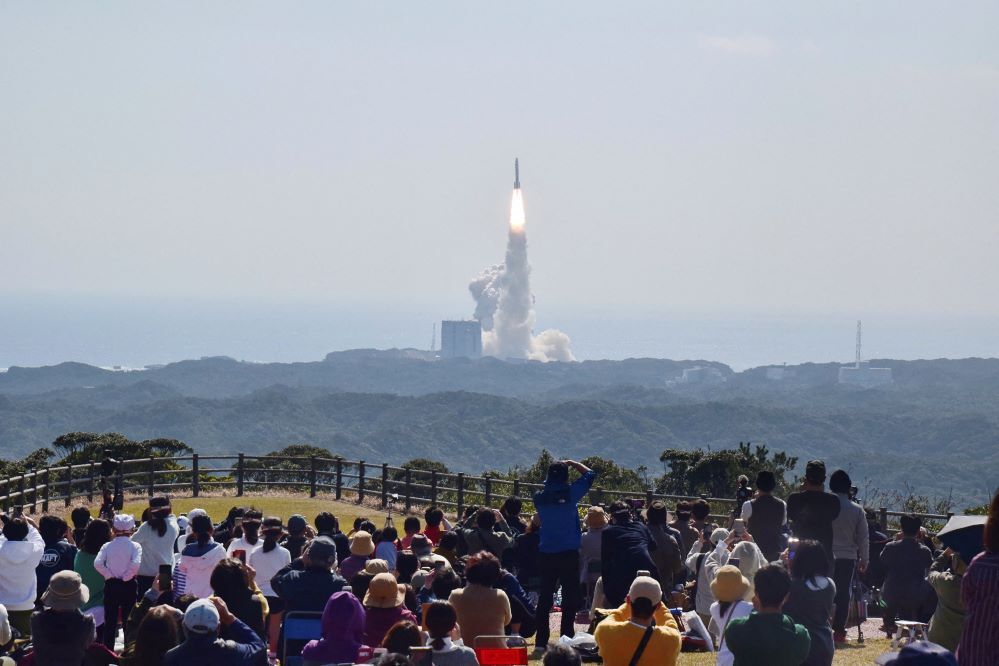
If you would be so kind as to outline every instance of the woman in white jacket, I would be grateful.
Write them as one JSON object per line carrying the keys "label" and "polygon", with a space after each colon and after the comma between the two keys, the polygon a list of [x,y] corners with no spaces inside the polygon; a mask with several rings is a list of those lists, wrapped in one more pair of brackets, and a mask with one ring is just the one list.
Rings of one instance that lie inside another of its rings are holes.
{"label": "woman in white jacket", "polygon": [[172,515],[172,511],[168,497],[158,496],[149,499],[149,517],[130,539],[143,547],[137,582],[139,599],[150,588],[159,571],[160,565],[173,565],[174,545],[180,533],[176,518]]}
{"label": "woman in white jacket", "polygon": [[218,562],[226,558],[226,550],[212,539],[213,526],[209,516],[196,516],[191,520],[192,534],[195,538],[183,548],[174,575],[175,591],[177,595],[190,594],[200,598],[212,597],[213,592],[210,582],[211,576]]}
{"label": "woman in white jacket", "polygon": [[17,516],[4,520],[3,535],[0,539],[0,604],[4,605],[8,611],[10,624],[24,635],[30,634],[30,618],[37,596],[37,579],[35,571],[41,560],[45,549],[44,541],[32,522],[27,517]]}

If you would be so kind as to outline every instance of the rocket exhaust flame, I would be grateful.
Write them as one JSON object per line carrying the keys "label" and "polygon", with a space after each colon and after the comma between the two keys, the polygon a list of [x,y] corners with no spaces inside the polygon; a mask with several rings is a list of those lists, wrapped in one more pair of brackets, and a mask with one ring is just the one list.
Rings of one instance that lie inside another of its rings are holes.
{"label": "rocket exhaust flame", "polygon": [[552,329],[534,335],[533,330],[536,319],[533,295],[530,288],[530,266],[527,259],[526,220],[524,205],[519,179],[519,160],[515,164],[515,181],[512,195],[507,249],[504,263],[486,268],[468,287],[477,305],[473,316],[483,325],[483,353],[496,357],[545,361],[573,361],[569,337],[563,332]]}
{"label": "rocket exhaust flame", "polygon": [[523,231],[526,221],[522,191],[518,188],[512,192],[511,208],[509,221],[511,230],[518,231]]}

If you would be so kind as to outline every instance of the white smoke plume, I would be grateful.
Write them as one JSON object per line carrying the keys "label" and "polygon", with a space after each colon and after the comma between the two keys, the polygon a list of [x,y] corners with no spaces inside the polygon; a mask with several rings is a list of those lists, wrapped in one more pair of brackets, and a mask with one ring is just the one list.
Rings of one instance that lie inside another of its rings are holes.
{"label": "white smoke plume", "polygon": [[521,191],[516,188],[513,193],[508,240],[505,262],[487,268],[468,286],[476,305],[474,316],[483,326],[483,353],[494,357],[546,361],[573,361],[569,337],[561,331],[550,329],[534,335],[533,328],[535,323],[534,298],[530,288],[530,266],[528,262],[524,209]]}

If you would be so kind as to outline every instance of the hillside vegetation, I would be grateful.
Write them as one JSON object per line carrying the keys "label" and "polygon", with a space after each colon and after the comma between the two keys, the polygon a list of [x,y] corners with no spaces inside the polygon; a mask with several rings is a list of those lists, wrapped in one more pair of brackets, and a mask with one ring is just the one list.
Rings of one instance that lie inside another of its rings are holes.
{"label": "hillside vegetation", "polygon": [[0,443],[7,457],[22,456],[71,431],[120,432],[135,440],[178,439],[202,453],[243,451],[256,454],[300,442],[313,443],[349,458],[396,463],[419,457],[445,461],[454,470],[472,471],[533,463],[543,449],[575,459],[598,454],[627,466],[656,468],[663,449],[732,448],[741,440],[761,443],[804,460],[818,457],[882,488],[913,488],[979,504],[999,476],[999,361],[975,359],[958,361],[876,362],[894,368],[896,384],[865,392],[837,385],[835,364],[799,366],[792,381],[769,382],[760,368],[737,374],[717,365],[728,381],[717,385],[666,384],[695,363],[654,360],[608,361],[573,364],[511,364],[491,359],[432,363],[400,354],[358,352],[315,363],[258,365],[223,359],[188,361],[145,372],[118,373],[76,364],[34,369],[14,368],[0,375]]}

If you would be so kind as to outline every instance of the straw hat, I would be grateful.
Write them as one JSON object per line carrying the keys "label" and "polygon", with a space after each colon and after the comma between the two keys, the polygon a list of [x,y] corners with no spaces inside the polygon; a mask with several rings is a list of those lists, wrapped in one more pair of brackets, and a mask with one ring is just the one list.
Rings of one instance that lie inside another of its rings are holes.
{"label": "straw hat", "polygon": [[390,573],[390,570],[387,561],[383,559],[371,559],[366,562],[364,569],[365,571],[373,576],[379,574],[386,573]]}
{"label": "straw hat", "polygon": [[587,511],[585,519],[585,522],[588,528],[593,529],[599,529],[607,526],[608,522],[607,515],[602,507],[596,506],[591,506]]}
{"label": "straw hat", "polygon": [[354,534],[350,543],[350,551],[352,555],[364,557],[370,556],[375,550],[375,546],[373,542],[371,534],[362,530]]}
{"label": "straw hat", "polygon": [[90,596],[88,587],[82,583],[82,577],[73,570],[65,570],[56,573],[51,578],[47,589],[41,598],[43,605],[56,610],[77,610],[89,601]]}
{"label": "straw hat", "polygon": [[363,600],[364,606],[376,608],[395,608],[404,604],[405,598],[406,586],[399,584],[393,575],[389,573],[379,573],[371,579],[368,590]]}
{"label": "straw hat", "polygon": [[726,565],[719,568],[716,573],[715,578],[710,585],[711,593],[717,601],[724,603],[730,603],[742,600],[750,588],[749,582],[742,574],[738,567],[731,565]]}

